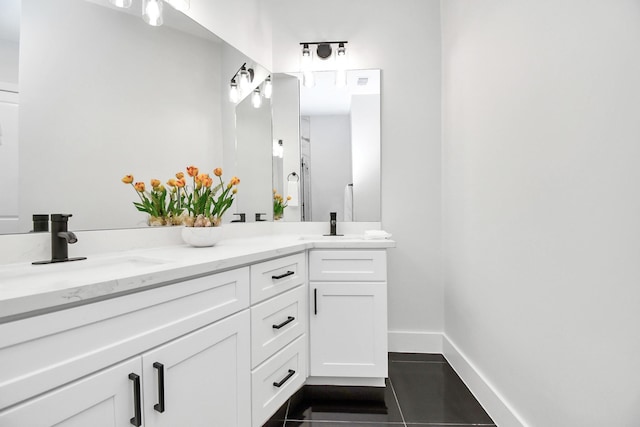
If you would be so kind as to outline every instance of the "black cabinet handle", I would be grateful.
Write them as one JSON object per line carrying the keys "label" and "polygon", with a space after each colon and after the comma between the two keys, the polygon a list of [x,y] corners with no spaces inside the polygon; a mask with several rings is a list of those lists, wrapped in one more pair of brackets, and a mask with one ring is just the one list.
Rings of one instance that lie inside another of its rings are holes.
{"label": "black cabinet handle", "polygon": [[133,426],[140,427],[142,423],[141,414],[141,391],[140,376],[134,373],[130,373],[128,378],[133,381],[134,399],[134,407],[135,413],[134,417],[130,419],[130,422]]}
{"label": "black cabinet handle", "polygon": [[314,314],[317,315],[317,288],[314,288]]}
{"label": "black cabinet handle", "polygon": [[274,382],[273,385],[274,386],[279,388],[280,387],[295,374],[295,371],[290,369],[288,371],[287,377],[286,375],[280,382]]}
{"label": "black cabinet handle", "polygon": [[280,329],[290,323],[295,320],[295,317],[288,316],[287,320],[277,325],[273,325],[271,326],[275,329]]}
{"label": "black cabinet handle", "polygon": [[272,276],[273,281],[274,280],[278,280],[295,274],[295,272],[293,271],[287,271],[287,272],[277,276]]}
{"label": "black cabinet handle", "polygon": [[158,362],[154,362],[153,365],[154,368],[157,369],[158,381],[158,403],[154,405],[154,410],[161,413],[165,412],[165,402],[164,379],[164,365]]}

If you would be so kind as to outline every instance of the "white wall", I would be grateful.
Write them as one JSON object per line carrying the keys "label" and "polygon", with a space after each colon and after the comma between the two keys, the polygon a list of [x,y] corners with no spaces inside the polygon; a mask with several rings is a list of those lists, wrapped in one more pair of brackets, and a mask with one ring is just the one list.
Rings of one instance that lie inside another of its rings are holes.
{"label": "white wall", "polygon": [[352,166],[350,136],[350,115],[319,115],[310,117],[310,173],[312,208],[312,221],[329,221],[330,212],[336,212],[338,221],[344,220],[344,190],[346,185],[352,182]]}
{"label": "white wall", "polygon": [[[74,0],[52,2],[45,0],[23,0],[20,76],[20,199],[21,231],[31,230],[31,213],[74,213],[70,226],[74,230],[95,229],[97,223],[106,228],[136,226],[145,221],[146,215],[137,212],[132,204],[136,197],[135,191],[119,182],[122,176],[132,173],[136,179],[148,183],[153,177],[165,181],[192,163],[210,173],[218,164],[216,147],[221,145],[220,104],[220,46],[165,27],[153,28],[146,25],[139,18],[85,2]],[[148,97],[150,90],[159,96]]]}
{"label": "white wall", "polygon": [[[303,0],[278,0],[272,2],[274,71],[283,72],[299,69],[300,41],[348,40],[349,68],[381,68],[381,73],[382,226],[397,240],[398,248],[389,251],[389,328],[391,332],[390,350],[405,350],[442,351],[439,336],[428,333],[443,331],[443,291],[441,273],[441,219],[440,70],[440,0]],[[419,77],[419,85],[407,78],[414,74]],[[410,338],[404,343],[396,342],[396,338]]]}
{"label": "white wall", "polygon": [[231,3],[227,0],[191,0],[189,10],[186,14],[234,47],[268,69],[272,69],[271,26],[268,10],[264,5],[264,0],[235,0]]}
{"label": "white wall", "polygon": [[353,95],[351,101],[351,132],[353,191],[353,221],[378,221],[380,217],[380,207],[381,203],[380,190],[380,132],[380,95]]}
{"label": "white wall", "polygon": [[[640,418],[640,308],[640,167],[640,4],[637,0],[593,1],[573,0],[516,2],[505,0],[443,0],[443,93],[445,236],[447,254],[445,311],[447,336],[528,425],[545,427],[600,426],[637,426]],[[502,426],[519,425],[514,419],[496,420]]]}
{"label": "white wall", "polygon": [[[19,52],[19,44],[11,41],[0,39],[0,82],[16,84],[18,83],[18,74]],[[2,88],[1,83],[0,88]]]}

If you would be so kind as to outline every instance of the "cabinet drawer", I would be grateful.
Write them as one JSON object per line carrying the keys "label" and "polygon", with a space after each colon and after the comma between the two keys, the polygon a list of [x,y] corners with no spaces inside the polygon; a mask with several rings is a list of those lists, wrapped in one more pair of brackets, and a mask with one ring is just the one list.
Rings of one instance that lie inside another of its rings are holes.
{"label": "cabinet drawer", "polygon": [[252,423],[254,427],[259,427],[296,391],[303,385],[306,378],[306,334],[297,339],[275,355],[252,373]]}
{"label": "cabinet drawer", "polygon": [[0,325],[0,408],[6,407],[130,357],[246,308],[249,306],[249,268],[243,268],[197,278],[154,289]]}
{"label": "cabinet drawer", "polygon": [[286,345],[305,332],[307,315],[306,302],[306,290],[304,286],[300,286],[292,290],[254,306],[251,309],[252,353],[252,367],[255,367]]}
{"label": "cabinet drawer", "polygon": [[386,260],[386,250],[313,250],[309,252],[309,281],[387,281]]}
{"label": "cabinet drawer", "polygon": [[305,254],[301,253],[256,264],[251,266],[251,303],[254,304],[293,288],[305,282],[306,276]]}

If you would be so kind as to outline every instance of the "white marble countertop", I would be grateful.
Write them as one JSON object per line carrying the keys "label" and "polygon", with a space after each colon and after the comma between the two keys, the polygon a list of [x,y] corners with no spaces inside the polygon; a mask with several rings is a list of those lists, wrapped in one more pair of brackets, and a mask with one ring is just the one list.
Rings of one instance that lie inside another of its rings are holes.
{"label": "white marble countertop", "polygon": [[196,248],[185,245],[178,245],[93,255],[86,260],[53,264],[35,265],[28,263],[9,264],[0,266],[0,323],[60,309],[122,295],[201,275],[209,274],[315,248],[338,249],[370,249],[395,247],[394,240],[366,240],[357,236],[330,237],[291,235],[270,235],[266,236],[223,240],[211,248]]}

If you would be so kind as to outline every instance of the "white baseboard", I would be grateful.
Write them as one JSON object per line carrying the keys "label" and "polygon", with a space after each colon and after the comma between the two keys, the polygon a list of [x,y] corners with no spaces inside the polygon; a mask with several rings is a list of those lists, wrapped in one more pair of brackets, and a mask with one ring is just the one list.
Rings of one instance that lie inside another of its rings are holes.
{"label": "white baseboard", "polygon": [[449,363],[491,417],[498,427],[526,427],[526,424],[500,394],[492,386],[481,373],[446,335],[442,333],[443,353]]}
{"label": "white baseboard", "polygon": [[388,331],[388,349],[390,352],[411,353],[434,353],[443,354],[443,349],[442,342],[443,334],[441,333],[414,331]]}

